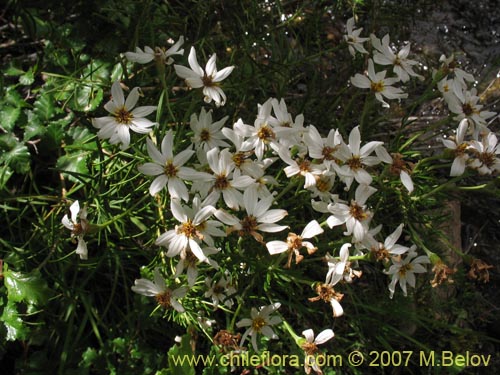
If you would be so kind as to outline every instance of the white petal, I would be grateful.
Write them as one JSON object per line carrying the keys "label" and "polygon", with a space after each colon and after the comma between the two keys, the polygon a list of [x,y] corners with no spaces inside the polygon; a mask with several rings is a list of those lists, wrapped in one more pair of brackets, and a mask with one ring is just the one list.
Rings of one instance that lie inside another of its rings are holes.
{"label": "white petal", "polygon": [[312,221],[308,223],[302,232],[301,237],[307,239],[314,237],[324,232],[324,231],[316,220],[312,220]]}
{"label": "white petal", "polygon": [[117,106],[120,107],[124,106],[125,102],[123,91],[122,89],[119,81],[115,81],[111,87],[111,91],[112,99]]}
{"label": "white petal", "polygon": [[325,329],[325,330],[318,334],[318,335],[314,341],[314,343],[318,345],[321,344],[322,344],[327,341],[334,337],[334,333],[333,330],[329,329]]}
{"label": "white petal", "polygon": [[407,172],[402,170],[400,173],[400,177],[401,181],[410,194],[411,193],[412,193],[414,189],[414,187],[413,182],[410,176]]}
{"label": "white petal", "polygon": [[284,252],[288,250],[288,246],[286,242],[280,241],[271,241],[266,243],[266,246],[270,254],[273,255],[278,254]]}

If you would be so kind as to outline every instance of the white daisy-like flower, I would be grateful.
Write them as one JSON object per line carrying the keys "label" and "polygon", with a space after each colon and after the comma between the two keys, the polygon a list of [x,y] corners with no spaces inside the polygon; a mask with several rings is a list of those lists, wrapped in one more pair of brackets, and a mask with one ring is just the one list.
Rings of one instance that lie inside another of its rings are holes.
{"label": "white daisy-like flower", "polygon": [[150,194],[153,196],[167,186],[171,198],[176,199],[181,199],[187,202],[189,199],[189,193],[184,181],[191,181],[205,177],[205,175],[190,168],[183,166],[195,152],[189,149],[184,150],[176,155],[173,154],[173,133],[170,129],[164,137],[161,144],[161,153],[156,147],[151,139],[147,138],[147,147],[148,153],[153,162],[149,162],[139,166],[138,170],[142,173],[148,176],[156,176],[149,189]]}
{"label": "white daisy-like flower", "polygon": [[258,311],[254,306],[251,310],[251,318],[244,318],[236,323],[237,328],[248,327],[242,336],[240,345],[241,347],[249,335],[250,336],[253,349],[258,353],[257,336],[259,333],[271,339],[277,339],[278,337],[271,327],[282,322],[281,318],[278,316],[270,316],[282,305],[278,302],[270,305],[260,307]]}
{"label": "white daisy-like flower", "polygon": [[282,146],[279,151],[279,155],[282,161],[289,165],[283,169],[287,177],[290,178],[297,175],[304,177],[304,188],[307,189],[316,184],[317,178],[325,172],[325,166],[321,164],[313,164],[312,161],[306,158],[300,158],[295,160],[291,158],[290,151],[287,147]]}
{"label": "white daisy-like flower", "polygon": [[469,146],[469,142],[464,141],[468,128],[468,119],[463,119],[460,123],[456,131],[456,135],[447,139],[442,140],[443,144],[449,149],[453,150],[455,156],[452,164],[450,172],[450,176],[459,176],[463,174],[467,165],[469,158],[469,154],[466,152]]}
{"label": "white daisy-like flower", "polygon": [[70,213],[70,217],[66,214],[62,219],[62,223],[67,229],[71,230],[71,239],[77,238],[78,245],[77,243],[76,253],[81,257],[79,258],[84,260],[88,259],[88,252],[87,245],[84,239],[83,240],[84,234],[88,231],[89,225],[87,219],[87,213],[86,208],[80,209],[79,201],[77,200],[69,207]]}
{"label": "white daisy-like flower", "polygon": [[[188,284],[191,288],[195,284],[198,273],[198,267],[199,259],[193,254],[189,248],[186,251],[186,256],[180,259],[176,266],[175,271],[174,277],[179,277],[186,270]],[[209,256],[217,253],[221,250],[213,247],[206,247],[201,249],[206,258],[204,262],[212,266],[213,268],[218,269],[219,267],[218,263],[214,260],[209,258]]]}
{"label": "white daisy-like flower", "polygon": [[477,138],[479,134],[484,134],[489,133],[489,129],[487,127],[487,120],[496,115],[496,112],[486,111],[482,111],[483,105],[478,104],[480,99],[475,88],[470,89],[472,90],[461,90],[448,100],[448,106],[450,111],[457,115],[453,120],[460,121],[464,119],[468,119],[471,126],[474,137]]}
{"label": "white daisy-like flower", "polygon": [[371,141],[361,147],[361,137],[358,125],[349,133],[349,144],[341,142],[340,146],[334,155],[339,160],[343,163],[342,167],[335,163],[333,166],[346,185],[346,188],[349,189],[354,178],[359,183],[369,185],[372,181],[372,176],[363,168],[366,166],[372,166],[380,163],[381,161],[377,156],[370,156],[374,150],[375,150],[384,143],[383,142],[377,141]]}
{"label": "white daisy-like flower", "polygon": [[205,283],[208,288],[204,295],[206,297],[212,299],[215,309],[221,304],[223,304],[230,309],[233,306],[234,302],[231,296],[235,295],[237,291],[232,282],[230,274],[226,272],[225,274],[220,277],[217,281],[213,280],[208,276]]}
{"label": "white daisy-like flower", "polygon": [[321,363],[325,361],[318,361],[317,358],[322,355],[319,351],[318,345],[323,344],[334,337],[334,332],[330,329],[326,329],[321,332],[314,338],[314,331],[311,329],[307,329],[302,332],[302,334],[305,338],[305,341],[301,343],[301,347],[305,353],[304,369],[306,374],[310,374],[312,368],[318,375],[324,374],[323,373],[318,363]]}
{"label": "white daisy-like flower", "polygon": [[364,54],[368,53],[362,44],[370,38],[364,38],[360,37],[361,31],[362,33],[363,28],[354,29],[354,17],[352,17],[347,20],[346,27],[347,34],[344,35],[344,39],[348,44],[348,48],[351,55],[355,56],[356,51]]}
{"label": "white daisy-like flower", "polygon": [[220,209],[215,212],[215,216],[224,223],[231,226],[227,231],[230,232],[237,231],[240,236],[251,235],[257,241],[264,244],[263,237],[258,231],[272,233],[279,232],[288,228],[287,226],[274,224],[287,215],[287,211],[283,209],[270,209],[274,199],[272,195],[266,198],[259,200],[255,189],[246,189],[243,195],[243,205],[246,211],[247,215],[241,220],[235,216],[228,213]]}
{"label": "white daisy-like flower", "polygon": [[135,52],[127,52],[124,54],[127,60],[141,64],[146,64],[154,60],[156,60],[163,64],[170,65],[174,62],[173,58],[170,56],[177,55],[181,55],[184,53],[184,49],[180,49],[180,48],[184,42],[184,37],[180,36],[179,40],[173,45],[168,49],[157,47],[153,49],[147,45],[143,50],[137,46]]}
{"label": "white daisy-like flower", "polygon": [[[235,150],[232,154],[232,159],[235,165],[235,169],[234,172],[236,176],[241,174],[248,175],[256,179],[260,176],[262,176],[262,166],[250,157],[253,155],[253,150],[245,151],[242,150],[242,147],[245,140],[245,137],[238,132],[233,129],[225,127],[221,130],[225,137],[233,143]],[[234,124],[234,127],[238,127],[242,125],[245,125],[241,119],[237,119],[239,120]]]}
{"label": "white daisy-like flower", "polygon": [[328,265],[328,269],[326,277],[325,283],[333,286],[343,279],[348,282],[351,282],[353,277],[352,273],[350,272],[349,261],[349,249],[352,245],[350,243],[346,243],[341,246],[338,258],[334,257],[327,253],[325,257]]}
{"label": "white daisy-like flower", "polygon": [[394,295],[396,284],[399,283],[404,295],[407,296],[407,284],[414,288],[416,283],[415,274],[421,273],[425,273],[426,271],[424,264],[429,264],[430,261],[427,255],[418,256],[417,252],[412,247],[403,260],[399,257],[392,257],[392,264],[388,271],[384,272],[392,277],[392,279],[389,285],[390,297],[391,299]]}
{"label": "white daisy-like flower", "polygon": [[258,105],[258,114],[253,126],[245,124],[241,121],[236,122],[233,126],[235,133],[246,138],[241,147],[241,151],[253,151],[257,157],[258,160],[262,160],[266,151],[271,149],[278,153],[279,147],[279,135],[282,130],[287,128],[278,126],[278,120],[271,115],[272,107],[272,98],[261,104]]}
{"label": "white daisy-like flower", "polygon": [[315,126],[311,125],[308,128],[308,132],[304,134],[304,142],[308,148],[308,153],[311,158],[321,161],[326,166],[330,167],[336,161],[335,153],[340,147],[343,142],[342,137],[338,129],[331,129],[326,138],[323,138]]}
{"label": "white daisy-like flower", "polygon": [[212,111],[210,110],[207,112],[203,107],[198,117],[194,112],[191,116],[190,121],[190,126],[194,134],[192,141],[194,143],[198,158],[202,163],[206,161],[206,153],[215,148],[231,146],[225,141],[225,137],[221,130],[228,118],[227,116],[218,121],[214,122],[212,120]]}
{"label": "white daisy-like flower", "polygon": [[459,68],[459,65],[455,58],[453,54],[449,57],[446,57],[443,53],[440,57],[439,61],[443,63],[442,67],[446,74],[453,74],[453,79],[463,88],[467,88],[467,82],[473,83],[475,79],[473,75],[464,71],[464,70]]}
{"label": "white daisy-like flower", "polygon": [[300,235],[293,233],[288,234],[286,242],[282,241],[271,241],[265,244],[271,256],[277,254],[287,251],[289,252],[286,268],[290,268],[292,256],[295,254],[296,263],[299,263],[303,258],[299,251],[303,247],[307,248],[308,255],[313,253],[318,249],[310,242],[304,240],[310,239],[324,232],[324,231],[316,220],[313,220],[307,224]]}
{"label": "white daisy-like flower", "polygon": [[344,224],[345,224],[347,229],[344,233],[344,235],[352,235],[352,242],[361,242],[368,230],[369,221],[371,220],[372,214],[367,208],[365,203],[370,196],[378,190],[365,184],[360,184],[355,191],[355,197],[348,205],[340,202],[328,205],[328,211],[333,214],[327,218],[327,223],[330,228]]}
{"label": "white daisy-like flower", "polygon": [[[169,248],[166,255],[169,257],[179,256],[185,259],[188,248],[202,262],[207,261],[207,257],[199,245],[203,241],[209,246],[213,246],[213,240],[210,235],[206,230],[208,226],[209,218],[215,212],[215,208],[210,205],[202,206],[193,201],[193,208],[182,206],[178,200],[172,198],[171,203],[171,211],[175,219],[181,223],[174,228],[164,233],[159,236],[155,244]],[[217,229],[214,225],[211,232]],[[225,234],[219,230],[221,235]]]}
{"label": "white daisy-like flower", "polygon": [[192,46],[188,58],[190,69],[180,65],[173,65],[178,76],[185,79],[187,85],[192,88],[203,88],[204,100],[207,104],[213,100],[217,106],[223,106],[226,101],[226,95],[220,87],[220,82],[229,76],[233,70],[234,66],[227,67],[219,71],[216,69],[216,54],[213,54],[207,62],[205,69],[201,68],[197,60],[195,48]]}
{"label": "white daisy-like flower", "polygon": [[173,290],[167,287],[165,279],[161,275],[159,269],[155,268],[153,276],[153,281],[143,278],[135,280],[134,285],[130,288],[137,293],[149,297],[155,297],[157,303],[166,309],[172,308],[179,312],[184,312],[184,309],[178,300],[184,297],[189,289],[185,286],[183,286]]}
{"label": "white daisy-like flower", "polygon": [[128,148],[130,144],[130,130],[140,134],[146,134],[150,132],[152,127],[158,124],[144,118],[156,110],[157,106],[143,106],[134,108],[138,102],[139,96],[139,88],[133,88],[125,101],[124,93],[119,81],[115,81],[111,88],[112,99],[103,106],[112,116],[93,118],[92,123],[94,127],[100,129],[96,135],[101,139],[109,139],[110,144],[121,144],[121,149],[124,150]]}
{"label": "white daisy-like flower", "polygon": [[393,70],[394,72],[402,82],[408,82],[411,76],[416,77],[423,81],[424,77],[414,72],[412,66],[416,65],[419,63],[413,60],[407,59],[410,51],[410,43],[406,44],[398,53],[394,53],[390,47],[389,34],[386,34],[381,41],[374,35],[372,33],[370,36],[373,47],[376,49],[373,56],[374,62],[380,65],[389,65],[393,66]]}
{"label": "white daisy-like flower", "polygon": [[401,181],[403,185],[408,191],[411,195],[414,189],[414,185],[410,175],[411,171],[409,164],[403,160],[403,155],[393,152],[392,157],[382,145],[381,145],[375,148],[375,152],[378,158],[382,161],[391,165],[390,170],[391,174],[399,176]]}
{"label": "white daisy-like flower", "polygon": [[369,89],[374,93],[377,100],[382,103],[383,107],[389,108],[390,107],[388,103],[384,101],[383,97],[390,99],[400,99],[407,98],[408,94],[403,92],[400,88],[392,87],[393,84],[399,81],[399,78],[386,78],[387,71],[385,70],[376,73],[374,68],[373,59],[368,59],[368,76],[357,73],[354,77],[351,77],[351,83],[355,86],[360,88]]}
{"label": "white daisy-like flower", "polygon": [[233,176],[233,171],[235,168],[235,164],[228,149],[219,150],[218,148],[214,148],[207,153],[207,158],[208,164],[214,175],[207,174],[205,181],[200,181],[195,188],[202,193],[202,196],[206,196],[206,200],[212,204],[216,205],[221,196],[228,207],[238,211],[243,202],[243,197],[240,191],[246,189],[256,181],[252,177],[245,175]]}
{"label": "white daisy-like flower", "polygon": [[397,242],[401,236],[404,225],[405,224],[401,224],[385,239],[384,243],[379,242],[375,240],[373,236],[368,235],[362,242],[363,245],[372,252],[376,260],[386,262],[393,257],[402,255],[410,251],[409,247],[397,244]]}
{"label": "white daisy-like flower", "polygon": [[475,169],[482,175],[496,173],[500,172],[500,159],[496,156],[500,154],[500,145],[498,142],[497,136],[492,132],[482,136],[481,142],[474,140],[470,142],[469,151],[472,153],[473,157],[469,165],[471,168]]}

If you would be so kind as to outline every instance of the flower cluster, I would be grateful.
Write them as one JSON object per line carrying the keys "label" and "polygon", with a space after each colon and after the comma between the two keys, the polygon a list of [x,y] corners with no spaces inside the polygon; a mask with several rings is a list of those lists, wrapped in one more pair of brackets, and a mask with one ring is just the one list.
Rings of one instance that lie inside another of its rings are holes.
{"label": "flower cluster", "polygon": [[[359,260],[377,262],[388,278],[389,297],[393,297],[398,283],[405,297],[416,284],[415,275],[426,272],[425,264],[430,263],[429,252],[411,243],[411,236],[406,236],[398,245],[406,223],[396,222],[397,227],[388,230],[382,227],[375,204],[382,202],[383,189],[389,186],[407,199],[411,199],[419,188],[418,181],[413,181],[411,164],[404,161],[397,147],[365,136],[362,126],[331,128],[325,136],[301,114],[293,117],[283,99],[270,98],[258,105],[255,117],[250,121],[240,118],[230,124],[228,116],[220,117],[213,110],[203,107],[196,113],[189,113],[189,127],[165,129],[145,117],[156,110],[156,106],[136,107],[141,91],[137,88],[132,89],[126,100],[121,83],[117,81],[111,87],[112,99],[103,107],[111,115],[92,119],[98,138],[120,145],[123,151],[131,146],[130,131],[144,135],[141,142],[133,142],[134,149],[143,151],[136,168],[142,180],[150,180],[149,193],[169,216],[154,242],[158,248],[163,262],[173,261],[169,276],[166,267],[154,268],[152,281],[147,278],[136,279],[132,291],[155,299],[159,306],[180,313],[190,309],[182,300],[195,295],[214,309],[235,313],[226,335],[232,338],[230,347],[241,350],[248,337],[254,350],[259,351],[258,335],[273,339],[278,337],[274,329],[284,320],[276,314],[282,303],[269,299],[258,309],[244,298],[245,286],[238,283],[245,278],[252,278],[253,268],[232,262],[231,255],[259,258],[275,265],[283,262],[286,270],[302,266],[305,256],[326,266],[324,278],[310,282],[318,296],[309,298],[309,302],[324,301],[331,306],[334,319],[345,314],[341,303],[345,285],[363,276]],[[447,75],[437,85],[459,125],[455,136],[442,142],[454,155],[450,175],[459,177],[468,166],[483,175],[500,172],[500,147],[495,134],[488,130],[488,120],[496,114],[482,110],[476,90],[466,88],[472,77],[459,69],[450,69],[451,61],[444,59]],[[370,42],[372,54],[367,60],[367,74],[355,74],[350,81],[357,88],[370,89],[383,107],[390,107],[386,100],[405,99],[408,95],[396,83],[406,84],[412,78],[423,79],[414,69],[418,62],[409,59],[410,45],[394,51],[387,34],[380,40],[374,34],[367,38],[360,37],[361,29],[354,29],[354,19],[349,19],[345,40],[352,55],[369,54],[364,44]],[[189,68],[175,63],[173,69],[189,88],[203,90],[203,105],[215,104],[215,110],[228,100],[220,84],[233,72],[233,65],[217,71],[215,54],[211,55],[204,69],[198,64],[195,47],[191,47],[188,57]],[[163,65],[172,65],[174,55],[183,55],[183,36],[168,50],[148,47],[124,54],[129,61],[144,64],[155,60]],[[62,222],[78,240],[78,254],[85,260],[88,252],[82,235],[86,232],[86,211],[80,211],[77,200],[70,208],[72,218],[65,216]],[[326,329],[315,340],[313,330],[304,330],[302,348],[309,357],[305,364],[306,371],[322,372],[314,358],[317,346],[334,337],[332,329]],[[286,199],[294,196],[294,191],[304,197],[304,218],[290,217]],[[236,327],[245,329],[238,344],[230,331]],[[248,308],[250,318],[236,319],[243,305]]]}

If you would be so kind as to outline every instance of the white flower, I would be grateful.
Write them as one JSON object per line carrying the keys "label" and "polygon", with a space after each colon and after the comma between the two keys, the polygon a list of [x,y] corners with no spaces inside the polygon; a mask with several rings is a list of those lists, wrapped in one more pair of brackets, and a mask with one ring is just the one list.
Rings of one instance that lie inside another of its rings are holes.
{"label": "white flower", "polygon": [[128,148],[130,144],[130,135],[129,130],[142,134],[147,134],[156,123],[154,123],[144,117],[156,110],[156,106],[143,106],[135,108],[139,97],[139,88],[132,89],[126,100],[119,81],[115,81],[111,88],[112,99],[103,106],[112,116],[101,117],[92,119],[93,126],[99,129],[97,136],[101,139],[108,139],[111,144],[121,143],[121,149],[124,150]]}
{"label": "white flower", "polygon": [[397,78],[385,78],[387,71],[384,70],[380,72],[376,73],[374,68],[373,59],[368,59],[368,77],[358,73],[353,77],[351,79],[351,83],[355,86],[361,88],[370,89],[375,95],[376,99],[382,103],[383,107],[390,108],[389,104],[384,101],[383,97],[390,99],[398,99],[407,98],[408,94],[403,92],[401,89],[390,86],[400,80]]}
{"label": "white flower", "polygon": [[360,184],[355,191],[355,199],[351,200],[349,205],[338,202],[337,203],[328,205],[328,211],[333,214],[327,218],[327,224],[332,228],[339,225],[346,224],[347,229],[344,235],[352,235],[353,237],[352,242],[360,242],[364,237],[368,230],[368,224],[372,216],[372,213],[366,209],[365,203],[370,196],[378,190],[365,184]]}
{"label": "white flower", "polygon": [[483,136],[481,142],[475,140],[471,141],[469,150],[473,155],[474,159],[470,162],[469,166],[474,169],[477,169],[481,175],[490,174],[500,172],[500,159],[496,156],[500,154],[500,146],[497,137],[494,133],[491,132]]}
{"label": "white flower", "polygon": [[[262,167],[251,158],[253,151],[243,151],[242,147],[245,140],[245,137],[238,132],[233,129],[229,128],[224,128],[221,130],[225,137],[233,143],[235,147],[235,151],[232,155],[232,159],[235,165],[235,174],[245,174],[250,176],[254,178],[258,178],[263,175]],[[241,119],[237,119],[239,120],[234,124],[234,127],[238,127],[244,125]]]}
{"label": "white flower", "polygon": [[475,81],[474,76],[471,74],[466,72],[458,67],[458,63],[455,59],[453,53],[448,59],[444,54],[440,57],[439,61],[443,63],[443,69],[447,75],[451,73],[454,74],[453,79],[459,83],[462,88],[465,88],[467,85],[466,81],[471,83]]}
{"label": "white flower", "polygon": [[88,230],[87,212],[85,208],[80,209],[79,201],[77,199],[69,208],[71,216],[69,218],[67,214],[62,218],[62,223],[67,229],[71,230],[71,237],[74,238],[76,237],[78,242],[76,253],[81,257],[79,258],[84,260],[88,259],[88,252],[87,245],[83,238],[84,235]]}
{"label": "white flower", "polygon": [[322,161],[326,166],[330,166],[335,163],[336,158],[335,153],[340,147],[343,141],[338,129],[331,129],[326,138],[322,138],[317,128],[312,125],[308,126],[308,132],[304,134],[304,142],[308,148],[309,157]]}
{"label": "white flower", "polygon": [[204,175],[190,168],[182,166],[191,158],[195,151],[187,149],[174,156],[173,151],[173,133],[170,129],[164,137],[161,144],[161,152],[158,151],[151,139],[147,138],[147,148],[149,156],[153,159],[153,163],[145,163],[137,168],[142,173],[149,176],[156,176],[149,189],[150,194],[154,196],[166,186],[170,195],[174,199],[181,199],[187,202],[189,199],[189,193],[184,180],[192,181],[204,177]]}
{"label": "white flower", "polygon": [[452,100],[457,100],[457,95],[460,95],[460,93],[463,89],[462,85],[457,80],[451,79],[447,79],[446,77],[439,81],[437,85],[438,89],[447,103],[448,103]]}
{"label": "white flower", "polygon": [[216,54],[213,54],[208,61],[204,71],[198,63],[195,48],[192,46],[188,57],[188,61],[191,69],[185,67],[180,65],[173,65],[178,76],[185,79],[187,85],[192,88],[199,88],[203,87],[204,100],[207,104],[213,100],[217,106],[225,105],[226,95],[220,87],[220,82],[229,76],[233,70],[234,66],[227,67],[217,72],[216,63]]}
{"label": "white flower", "polygon": [[[186,256],[180,259],[176,266],[175,271],[174,277],[178,277],[186,270],[188,284],[191,288],[195,284],[198,274],[198,270],[197,266],[199,259],[193,254],[189,248],[186,251]],[[207,257],[217,253],[221,250],[213,247],[206,247],[202,249],[203,255],[206,257],[204,262],[210,265],[216,269],[219,267],[217,262]]]}
{"label": "white flower", "polygon": [[451,112],[452,112],[458,115],[454,117],[454,120],[459,121],[463,119],[468,119],[473,128],[472,132],[477,139],[479,133],[484,134],[489,132],[486,121],[497,114],[495,112],[485,111],[481,111],[483,105],[478,104],[480,98],[476,95],[478,91],[474,88],[470,90],[460,90],[452,97],[448,99],[448,106]]}
{"label": "white flower", "polygon": [[253,348],[258,353],[257,336],[258,334],[262,334],[267,337],[273,339],[277,339],[278,337],[274,332],[271,326],[278,324],[282,322],[281,318],[277,316],[270,316],[281,306],[280,302],[269,305],[260,307],[258,311],[256,308],[252,307],[251,312],[251,318],[245,318],[236,323],[237,328],[248,327],[242,336],[240,346],[242,346],[248,336],[250,335]]}
{"label": "white flower", "polygon": [[179,49],[185,41],[182,35],[177,42],[168,49],[157,47],[153,50],[150,46],[145,46],[144,51],[137,46],[135,52],[127,52],[124,54],[127,60],[141,64],[145,64],[150,62],[155,59],[162,63],[162,64],[171,65],[174,61],[171,56],[176,55],[181,55],[185,52],[183,49]]}
{"label": "white flower", "polygon": [[350,133],[348,146],[343,141],[334,156],[344,163],[340,168],[337,164],[333,164],[334,168],[345,183],[347,188],[350,188],[353,178],[359,183],[369,185],[372,181],[372,177],[364,168],[364,166],[372,166],[380,163],[380,158],[370,155],[374,150],[383,144],[383,142],[377,141],[372,141],[361,147],[361,138],[359,128],[357,125]]}
{"label": "white flower", "polygon": [[296,263],[299,263],[304,257],[298,252],[302,247],[306,247],[308,254],[314,253],[317,249],[310,241],[304,241],[305,239],[309,239],[323,233],[324,231],[316,220],[313,220],[307,224],[300,235],[296,235],[295,233],[289,233],[286,242],[282,241],[271,241],[266,244],[266,246],[270,254],[273,255],[288,251],[289,253],[288,259],[286,267],[289,268],[291,263],[291,259],[294,253],[296,258]]}
{"label": "white flower", "polygon": [[453,150],[455,157],[452,164],[450,172],[450,176],[458,176],[464,173],[469,156],[466,151],[469,146],[469,143],[464,141],[464,139],[468,129],[468,119],[463,119],[460,123],[457,129],[456,134],[452,139],[443,139],[443,144],[449,149]]}
{"label": "white flower", "polygon": [[273,99],[271,98],[262,104],[258,104],[258,114],[253,126],[245,124],[241,121],[236,122],[233,126],[235,133],[240,136],[248,138],[241,145],[241,151],[254,151],[259,161],[263,159],[264,153],[270,148],[276,152],[279,150],[279,134],[288,128],[278,126],[278,120],[271,115]]}
{"label": "white flower", "polygon": [[179,312],[184,312],[184,308],[177,300],[185,296],[188,290],[188,287],[183,286],[173,290],[167,287],[165,280],[161,275],[159,269],[155,267],[154,274],[154,282],[147,279],[136,279],[134,283],[135,285],[130,288],[137,293],[149,297],[155,297],[157,303],[166,309],[172,308]]}
{"label": "white flower", "polygon": [[217,281],[212,280],[210,277],[206,278],[206,285],[208,289],[205,293],[205,297],[213,299],[212,300],[215,308],[217,308],[219,304],[223,303],[226,307],[231,308],[234,303],[232,298],[229,297],[235,295],[237,291],[232,283],[230,275],[227,273],[221,276]]}
{"label": "white flower", "polygon": [[[216,226],[209,227],[210,222],[209,217],[214,213],[215,209],[212,205],[203,206],[199,204],[197,200],[193,200],[193,208],[182,206],[178,200],[172,198],[171,203],[171,210],[174,218],[180,222],[175,228],[160,235],[156,241],[157,245],[168,247],[167,256],[172,257],[179,255],[184,259],[188,248],[200,261],[205,262],[207,258],[200,246],[200,242],[203,241],[209,246],[213,246],[213,240],[210,235],[215,232],[224,235],[223,231],[217,230]],[[211,227],[210,231],[206,230]]]}
{"label": "white flower", "polygon": [[283,169],[288,178],[292,177],[296,175],[300,175],[304,177],[304,188],[308,189],[316,184],[316,181],[319,176],[322,175],[325,170],[324,165],[318,164],[314,164],[309,160],[305,158],[295,160],[291,158],[290,151],[286,147],[282,146],[279,151],[279,155],[282,161],[289,165]]}
{"label": "white flower", "polygon": [[243,202],[242,193],[238,190],[244,190],[256,181],[252,177],[245,175],[233,176],[233,171],[235,168],[235,164],[228,149],[219,150],[218,148],[214,148],[207,153],[207,157],[209,168],[213,171],[213,175],[207,174],[207,178],[203,181],[199,183],[197,187],[204,195],[208,193],[206,200],[215,206],[222,195],[224,201],[228,207],[234,210],[239,210],[240,206]]}
{"label": "white flower", "polygon": [[346,243],[342,245],[339,254],[339,258],[334,257],[327,253],[325,257],[329,268],[326,277],[325,283],[333,286],[343,279],[344,279],[348,282],[352,282],[352,277],[350,271],[349,273],[350,268],[348,265],[349,253],[349,249],[352,245],[350,243]]}
{"label": "white flower", "polygon": [[389,44],[389,36],[387,33],[381,41],[372,34],[370,35],[373,46],[376,50],[373,57],[374,62],[380,65],[392,65],[394,72],[402,82],[409,82],[410,76],[417,77],[420,79],[424,79],[424,77],[414,72],[412,66],[418,64],[416,61],[408,59],[408,57],[410,50],[410,43],[406,44],[396,55],[392,50]]}
{"label": "white flower", "polygon": [[198,117],[194,112],[191,116],[190,121],[190,126],[194,133],[193,142],[199,159],[204,163],[203,156],[212,149],[222,147],[229,147],[229,144],[224,139],[225,137],[221,130],[228,118],[227,116],[216,122],[212,122],[212,112],[211,110],[207,112],[203,107]]}
{"label": "white flower", "polygon": [[302,137],[306,130],[303,125],[304,120],[304,116],[300,114],[296,116],[295,121],[293,121],[292,116],[288,111],[285,101],[282,99],[279,101],[274,98],[271,101],[276,120],[275,127],[280,129],[279,143],[287,147],[300,146]]}
{"label": "white flower", "polygon": [[270,209],[274,199],[273,195],[259,200],[255,189],[246,189],[243,195],[243,202],[247,215],[241,220],[234,216],[222,210],[216,210],[215,216],[224,223],[231,226],[227,232],[237,231],[240,236],[250,235],[260,243],[264,243],[262,235],[257,231],[272,233],[279,232],[288,228],[287,226],[280,226],[275,223],[283,218],[287,215],[287,211],[282,209]]}
{"label": "white flower", "polygon": [[404,224],[400,224],[393,233],[388,236],[383,243],[376,241],[372,236],[368,235],[363,242],[366,248],[370,249],[373,253],[376,260],[387,261],[391,258],[395,256],[400,256],[410,251],[410,247],[403,246],[396,243],[401,235]]}
{"label": "white flower", "polygon": [[389,284],[390,298],[392,298],[394,294],[396,284],[399,282],[401,288],[405,296],[407,296],[407,284],[414,288],[416,283],[415,276],[416,273],[425,273],[426,271],[423,265],[431,262],[426,255],[418,256],[413,247],[407,254],[404,260],[399,257],[393,257],[392,260],[393,263],[386,273],[392,276],[391,284]]}
{"label": "white flower", "polygon": [[351,55],[355,56],[356,51],[366,54],[368,53],[364,47],[363,48],[363,43],[370,38],[362,38],[359,36],[363,29],[363,28],[354,29],[354,16],[353,18],[348,19],[346,25],[347,33],[344,37],[344,39],[348,44],[348,48]]}
{"label": "white flower", "polygon": [[314,331],[311,329],[306,329],[302,333],[306,340],[300,346],[304,351],[306,355],[304,365],[304,367],[306,374],[310,374],[312,368],[318,375],[322,374],[321,368],[318,364],[317,357],[322,354],[318,354],[319,350],[317,346],[322,344],[334,337],[334,332],[330,329],[326,329],[319,333],[315,339],[314,335]]}

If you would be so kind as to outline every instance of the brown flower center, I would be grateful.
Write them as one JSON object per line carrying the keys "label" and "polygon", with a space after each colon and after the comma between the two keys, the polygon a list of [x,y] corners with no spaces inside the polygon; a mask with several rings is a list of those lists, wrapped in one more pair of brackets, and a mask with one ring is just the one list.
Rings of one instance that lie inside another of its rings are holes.
{"label": "brown flower center", "polygon": [[371,85],[371,90],[376,93],[384,91],[384,83],[383,81],[380,81],[376,82],[372,82]]}
{"label": "brown flower center", "polygon": [[307,343],[302,344],[301,347],[307,355],[313,355],[318,352],[319,349],[315,343],[305,342]]}
{"label": "brown flower center", "polygon": [[265,319],[259,316],[257,316],[252,322],[252,329],[257,332],[261,332],[261,330],[266,324],[266,323]]}
{"label": "brown flower center", "polygon": [[368,214],[364,211],[362,207],[360,206],[353,200],[351,202],[349,211],[351,216],[356,219],[356,220],[361,221],[365,220],[368,216]]}
{"label": "brown flower center", "polygon": [[347,160],[347,164],[351,170],[355,171],[361,169],[362,169],[362,164],[359,156],[353,156],[351,159]]}
{"label": "brown flower center", "polygon": [[169,309],[172,308],[171,303],[171,298],[172,292],[170,289],[166,289],[165,291],[156,295],[155,298],[158,304],[165,308],[165,309]]}
{"label": "brown flower center", "polygon": [[176,177],[177,175],[178,169],[172,162],[168,161],[167,162],[164,168],[164,174],[169,177]]}
{"label": "brown flower center", "polygon": [[219,190],[224,190],[230,187],[230,184],[225,174],[220,174],[222,175],[217,175],[216,178],[214,185],[215,188]]}
{"label": "brown flower center", "polygon": [[267,143],[271,140],[275,138],[275,134],[271,128],[266,124],[265,124],[258,130],[257,135],[257,137],[264,142]]}
{"label": "brown flower center", "polygon": [[187,237],[192,238],[196,237],[198,233],[196,226],[192,223],[191,219],[188,220],[188,221],[184,223],[177,227],[177,233],[183,234]]}
{"label": "brown flower center", "polygon": [[211,135],[208,129],[203,129],[200,134],[200,140],[204,142],[209,141],[211,139]]}
{"label": "brown flower center", "polygon": [[477,112],[476,111],[474,107],[469,103],[464,103],[462,107],[462,109],[464,113],[466,116],[470,116]]}
{"label": "brown flower center", "polygon": [[125,107],[120,107],[114,115],[115,118],[118,123],[128,125],[130,124],[133,118],[133,114],[125,109]]}

